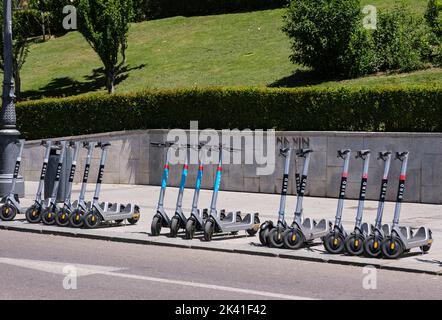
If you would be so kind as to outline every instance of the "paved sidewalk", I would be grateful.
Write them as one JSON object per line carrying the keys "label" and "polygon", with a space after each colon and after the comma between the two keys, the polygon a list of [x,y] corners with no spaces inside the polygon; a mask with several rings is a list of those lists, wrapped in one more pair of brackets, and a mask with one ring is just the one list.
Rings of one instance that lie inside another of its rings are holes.
{"label": "paved sidewalk", "polygon": [[[410,204],[403,204],[401,223],[412,227],[427,226],[432,229],[434,240],[433,246],[429,254],[422,255],[419,250],[415,249],[407,256],[395,261],[326,254],[321,243],[312,247],[295,251],[262,247],[257,236],[248,238],[243,231],[236,237],[229,235],[216,235],[213,241],[209,243],[203,241],[198,234],[194,240],[185,240],[182,233],[175,239],[167,238],[168,230],[164,228],[160,237],[153,237],[149,235],[151,221],[155,211],[159,193],[159,186],[109,185],[103,185],[101,200],[116,202],[132,202],[140,205],[142,216],[140,222],[134,226],[129,225],[108,227],[108,226],[94,230],[73,229],[29,224],[25,221],[23,216],[18,216],[17,220],[12,222],[0,222],[0,229],[6,229],[18,231],[45,233],[59,235],[156,245],[183,247],[206,250],[215,250],[248,254],[273,256],[282,258],[364,266],[369,264],[380,268],[442,275],[442,206],[438,205]],[[279,195],[226,192],[220,192],[218,202],[220,208],[237,211],[248,212],[259,212],[261,221],[270,220],[276,220],[279,203]],[[305,217],[334,219],[337,199],[313,198],[306,197],[304,201],[304,207]],[[349,230],[353,228],[357,201],[346,199],[343,217],[344,226]],[[168,188],[165,201],[166,210],[172,215],[174,210],[178,188]],[[374,221],[378,203],[374,201],[366,201],[364,220],[370,222]],[[26,182],[26,198],[22,200],[24,206],[31,205],[37,185],[35,182]],[[212,191],[202,190],[200,198],[201,207],[209,207]],[[291,221],[297,197],[289,196],[287,200],[288,221]],[[384,222],[391,222],[395,203],[387,203],[384,212]],[[194,190],[188,189],[184,197],[184,206],[185,212],[189,212]],[[81,185],[74,185],[74,198],[78,193]],[[90,184],[87,198],[91,199],[93,186]]]}

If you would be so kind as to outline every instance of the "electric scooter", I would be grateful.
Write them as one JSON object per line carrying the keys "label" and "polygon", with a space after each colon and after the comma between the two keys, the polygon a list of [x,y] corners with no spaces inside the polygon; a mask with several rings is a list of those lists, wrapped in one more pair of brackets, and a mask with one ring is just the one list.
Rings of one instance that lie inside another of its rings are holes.
{"label": "electric scooter", "polygon": [[384,228],[388,225],[382,225],[382,221],[387,191],[388,183],[388,178],[391,162],[391,152],[380,152],[378,159],[384,161],[384,168],[381,186],[378,206],[376,219],[375,224],[369,236],[365,239],[364,244],[364,251],[366,256],[374,258],[380,257],[382,253],[381,250],[381,243],[384,238],[389,232],[388,228]]}
{"label": "electric scooter", "polygon": [[192,207],[189,219],[188,218],[185,227],[185,235],[186,239],[193,239],[194,235],[196,231],[203,231],[203,226],[204,222],[208,217],[208,210],[200,210],[198,207],[199,198],[203,176],[204,170],[204,163],[203,156],[204,155],[200,154],[199,159],[198,171],[196,181],[195,189],[192,203]]}
{"label": "electric scooter", "polygon": [[[235,234],[239,231],[244,230],[251,236],[253,236],[258,232],[260,223],[258,213],[247,214],[242,220],[239,211],[235,213],[231,212],[223,219],[217,209],[217,201],[221,180],[222,173],[223,155],[224,146],[221,145],[217,148],[219,153],[219,159],[211,202],[209,217],[204,221],[203,225],[204,237],[205,241],[211,241],[214,234],[217,233],[230,233]],[[234,149],[227,149],[232,152]]]}
{"label": "electric scooter", "polygon": [[80,142],[70,142],[69,147],[73,148],[74,152],[72,158],[71,170],[70,171],[65,199],[62,207],[57,213],[55,217],[55,221],[58,226],[65,227],[69,226],[69,217],[74,207],[72,202],[71,204],[71,199],[73,183],[76,170],[77,166],[77,160],[80,146]]}
{"label": "electric scooter", "polygon": [[359,158],[363,160],[363,171],[362,175],[358,206],[354,231],[346,237],[344,244],[345,250],[348,254],[354,256],[363,254],[364,250],[364,242],[370,231],[372,227],[366,223],[362,223],[363,216],[364,206],[366,195],[368,180],[368,174],[371,150],[360,150],[355,158]]}
{"label": "electric scooter", "polygon": [[44,182],[46,176],[49,159],[51,149],[55,146],[56,148],[60,147],[58,142],[54,143],[51,141],[47,141],[43,140],[40,144],[45,147],[44,158],[39,182],[35,200],[33,205],[30,206],[26,211],[25,215],[28,222],[33,224],[41,222],[41,214],[44,207],[46,207],[46,202],[44,198],[43,200],[42,194]]}
{"label": "electric scooter", "polygon": [[300,156],[305,158],[303,177],[301,177],[301,184],[300,195],[301,201],[297,203],[297,207],[295,213],[295,219],[291,227],[284,231],[283,238],[284,247],[288,249],[298,249],[310,243],[316,239],[321,239],[325,236],[330,233],[332,227],[332,223],[326,219],[322,219],[317,223],[312,219],[308,218],[304,219],[302,207],[302,199],[306,190],[308,168],[312,151],[312,150],[300,150]]}
{"label": "electric scooter", "polygon": [[84,223],[82,218],[90,208],[91,202],[85,202],[85,195],[88,182],[90,169],[92,158],[93,151],[95,147],[96,143],[94,142],[83,142],[83,148],[87,149],[87,154],[85,162],[83,177],[78,201],[76,200],[72,205],[73,209],[72,211],[68,216],[69,226],[76,228],[82,228]]}
{"label": "electric scooter", "polygon": [[15,218],[18,213],[23,214],[24,212],[20,204],[18,196],[15,192],[16,187],[16,183],[18,176],[20,168],[22,155],[24,146],[24,140],[17,140],[15,143],[19,149],[14,169],[10,192],[5,198],[1,199],[0,203],[1,207],[0,212],[0,220],[7,221],[11,221]]}
{"label": "electric scooter", "polygon": [[402,162],[401,171],[398,190],[393,222],[390,233],[384,239],[381,244],[382,255],[389,259],[396,259],[402,255],[405,252],[417,247],[421,249],[422,253],[427,253],[430,249],[433,243],[432,232],[429,228],[424,227],[420,227],[415,234],[411,234],[405,231],[408,229],[399,226],[400,212],[405,190],[405,186],[408,162],[409,152],[407,151],[400,153],[396,153],[396,159]]}
{"label": "electric scooter", "polygon": [[60,210],[57,205],[57,195],[61,177],[61,173],[65,156],[66,150],[66,142],[61,140],[60,145],[61,150],[58,163],[57,165],[55,179],[53,187],[51,196],[48,200],[46,207],[43,208],[41,215],[41,222],[46,225],[51,225],[55,224],[55,218],[59,210]]}
{"label": "electric scooter", "polygon": [[170,219],[165,210],[164,205],[164,201],[169,175],[170,164],[169,161],[169,152],[172,147],[179,148],[174,142],[168,142],[162,143],[152,143],[150,144],[156,147],[164,147],[166,150],[164,166],[161,187],[156,213],[152,220],[151,227],[151,236],[159,236],[162,228],[170,226]]}
{"label": "electric scooter", "polygon": [[[186,225],[188,220],[185,216],[182,209],[182,203],[185,186],[188,172],[188,157],[186,151],[185,160],[182,172],[180,186],[177,201],[176,207],[175,214],[171,219],[170,226],[170,237],[176,237],[178,233],[179,229],[186,229]],[[193,149],[199,152],[203,145],[203,144],[197,145],[199,146],[194,146],[188,145],[188,149]]]}
{"label": "electric scooter", "polygon": [[275,228],[281,228],[285,229],[288,227],[285,218],[285,213],[287,193],[288,189],[289,177],[290,165],[292,149],[290,148],[281,148],[280,151],[280,156],[284,158],[284,170],[282,182],[282,188],[280,198],[280,202],[278,214],[278,220],[275,226],[271,220],[265,222],[261,225],[259,233],[259,240],[263,246],[268,246],[268,236],[271,230]]}
{"label": "electric scooter", "polygon": [[113,221],[118,223],[122,221],[127,220],[132,225],[136,224],[140,218],[140,209],[138,205],[129,204],[123,205],[115,203],[111,205],[104,203],[99,204],[99,197],[101,189],[101,185],[103,180],[104,171],[107,154],[107,149],[111,144],[108,142],[99,142],[96,146],[97,148],[101,148],[102,151],[99,170],[97,180],[94,196],[89,211],[83,217],[85,228],[92,229],[96,228],[103,222],[108,222]]}
{"label": "electric scooter", "polygon": [[335,217],[335,223],[332,231],[324,237],[323,242],[325,248],[328,253],[335,254],[339,254],[343,252],[345,248],[344,247],[345,238],[347,237],[347,233],[344,228],[342,224],[342,215],[344,204],[346,189],[347,189],[348,179],[349,165],[351,157],[351,149],[346,149],[344,150],[338,150],[338,157],[344,160],[341,178],[337,209]]}

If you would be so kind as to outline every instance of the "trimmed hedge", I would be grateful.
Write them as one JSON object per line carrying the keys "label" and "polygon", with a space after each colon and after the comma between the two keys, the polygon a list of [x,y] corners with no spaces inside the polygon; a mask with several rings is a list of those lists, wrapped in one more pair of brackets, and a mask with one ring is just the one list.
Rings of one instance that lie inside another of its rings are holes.
{"label": "trimmed hedge", "polygon": [[185,0],[134,0],[134,4],[137,20],[164,18],[176,16],[197,16],[229,13],[244,12],[259,10],[272,9],[284,7],[288,2],[288,0]]}
{"label": "trimmed hedge", "polygon": [[56,99],[48,99],[22,102],[17,105],[18,127],[26,139],[34,139],[136,129],[189,128],[190,120],[198,120],[200,129],[207,128],[221,129],[225,128],[256,129],[335,131],[379,131],[442,132],[442,87],[411,86],[407,87],[350,88],[307,88],[285,89],[259,88],[221,88],[154,90],[128,94],[118,94],[112,95],[98,94]]}

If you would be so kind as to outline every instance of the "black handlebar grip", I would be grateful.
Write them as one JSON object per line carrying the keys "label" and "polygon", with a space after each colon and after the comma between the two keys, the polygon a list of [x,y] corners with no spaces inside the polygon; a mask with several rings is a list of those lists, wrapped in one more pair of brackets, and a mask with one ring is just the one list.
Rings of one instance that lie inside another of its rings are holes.
{"label": "black handlebar grip", "polygon": [[109,142],[98,142],[96,146],[94,147],[98,148],[102,148],[103,149],[111,145],[111,143]]}
{"label": "black handlebar grip", "polygon": [[363,150],[361,150],[357,152],[356,158],[360,158],[364,159],[365,157],[371,153],[371,151],[367,149]]}
{"label": "black handlebar grip", "polygon": [[387,157],[393,153],[389,151],[382,151],[384,152],[379,152],[378,158],[379,160],[383,160],[386,161]]}
{"label": "black handlebar grip", "polygon": [[337,151],[338,154],[338,158],[345,158],[343,157],[351,152],[351,149],[342,149]]}
{"label": "black handlebar grip", "polygon": [[403,151],[405,152],[396,152],[396,159],[403,161],[404,159],[409,153],[408,151]]}

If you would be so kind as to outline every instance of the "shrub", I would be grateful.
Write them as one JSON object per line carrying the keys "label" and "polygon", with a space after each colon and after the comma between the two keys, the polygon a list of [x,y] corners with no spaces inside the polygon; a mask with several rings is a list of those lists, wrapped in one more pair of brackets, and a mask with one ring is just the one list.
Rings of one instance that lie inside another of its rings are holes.
{"label": "shrub", "polygon": [[429,0],[427,10],[425,16],[426,20],[428,24],[432,29],[436,36],[437,36],[442,39],[442,0]]}
{"label": "shrub", "polygon": [[431,51],[431,31],[421,18],[417,18],[408,10],[402,6],[396,8],[390,12],[381,12],[378,16],[377,28],[373,34],[373,40],[376,48],[377,62],[377,69],[383,71],[388,71],[392,70],[405,72],[420,69],[424,67],[424,62],[428,60],[428,57]]}
{"label": "shrub", "polygon": [[299,88],[295,89],[247,88],[224,88],[157,90],[128,94],[117,94],[113,95],[97,94],[66,98],[22,102],[17,105],[18,128],[27,139],[34,139],[126,130],[147,129],[188,128],[190,120],[198,120],[200,128],[212,128],[217,129],[230,128],[249,129],[306,130],[323,131],[327,130],[352,131],[411,131],[442,132],[442,87],[411,86],[407,87],[347,88]]}
{"label": "shrub", "polygon": [[319,73],[329,76],[342,76],[347,77],[353,74],[357,74],[361,72],[352,68],[353,61],[361,61],[362,52],[361,48],[364,37],[363,30],[361,29],[362,19],[360,4],[360,0],[292,0],[284,17],[285,23],[283,30],[290,38],[292,42],[292,51],[291,60],[295,63],[310,67]]}

